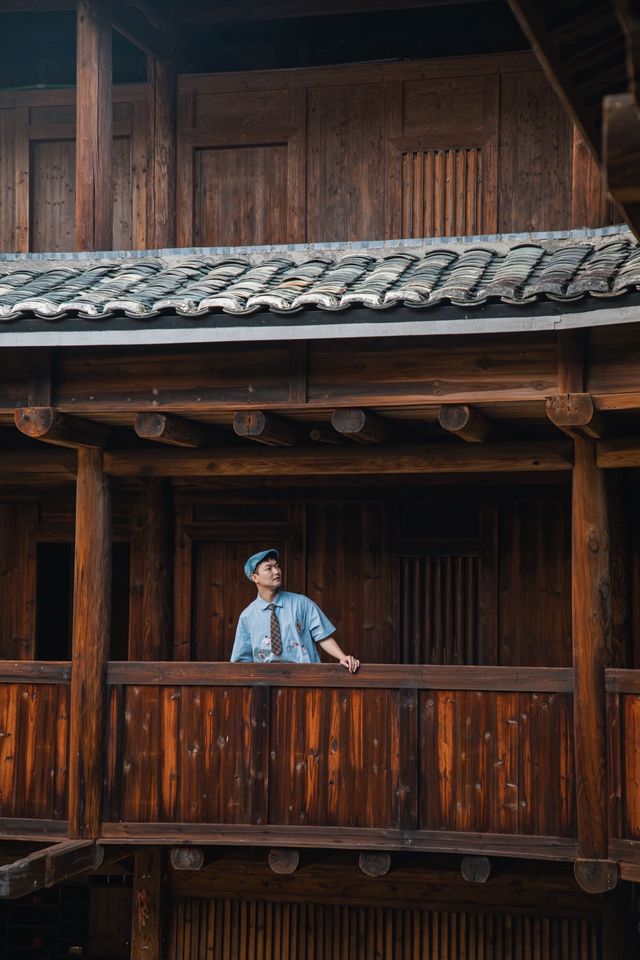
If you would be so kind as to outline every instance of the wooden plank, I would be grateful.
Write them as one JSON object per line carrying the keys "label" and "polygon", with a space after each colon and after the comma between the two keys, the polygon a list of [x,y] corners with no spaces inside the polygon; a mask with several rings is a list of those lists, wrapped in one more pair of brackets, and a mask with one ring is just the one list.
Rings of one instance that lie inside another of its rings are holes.
{"label": "wooden plank", "polygon": [[380,444],[399,439],[407,440],[407,432],[397,425],[386,420],[378,415],[360,408],[343,408],[334,411],[331,415],[331,426],[341,435],[362,444]]}
{"label": "wooden plank", "polygon": [[96,449],[79,449],[76,500],[74,603],[73,615],[69,787],[69,816],[71,837],[87,839],[96,837],[99,831],[102,778],[103,709],[105,670],[110,639],[111,595],[111,512],[109,486],[102,469],[102,454]]}
{"label": "wooden plank", "polygon": [[163,875],[164,853],[162,848],[152,846],[135,854],[131,948],[131,960],[148,960],[152,957],[163,957]]}
{"label": "wooden plank", "polygon": [[105,0],[78,0],[76,15],[77,42],[76,74],[76,249],[81,250],[110,250],[112,245],[113,215],[111,161],[112,147],[112,37],[110,4]]}
{"label": "wooden plank", "polygon": [[110,433],[109,429],[100,424],[62,413],[51,407],[22,407],[15,410],[14,421],[19,431],[32,438],[54,445],[73,448],[84,447],[103,447]]}
{"label": "wooden plank", "polygon": [[258,411],[240,411],[235,414],[233,420],[233,430],[239,436],[270,446],[291,446],[295,444],[298,437],[298,429],[296,425],[276,415],[257,410]]}
{"label": "wooden plank", "polygon": [[633,669],[615,669],[605,669],[605,679],[606,691],[609,693],[640,694],[640,671]]}
{"label": "wooden plank", "polygon": [[68,834],[69,825],[67,820],[61,820],[34,818],[28,818],[0,817],[0,837],[13,840],[43,842],[50,838],[54,840],[63,840]]}
{"label": "wooden plank", "polygon": [[571,692],[573,688],[573,672],[571,668],[468,666],[430,665],[363,664],[357,674],[351,675],[337,664],[317,664],[311,665],[289,664],[218,663],[175,661],[171,662],[110,662],[107,667],[107,681],[108,685],[215,686],[241,686],[354,688],[513,691],[544,692]]}
{"label": "wooden plank", "polygon": [[579,853],[581,860],[607,860],[607,834],[605,704],[604,670],[610,657],[609,534],[604,477],[595,462],[595,442],[586,440],[576,440],[576,459],[573,476],[572,511],[572,602],[573,652],[575,676],[574,713],[578,816]]}
{"label": "wooden plank", "polygon": [[49,478],[51,482],[68,481],[74,480],[76,472],[76,455],[71,451],[58,450],[54,452],[28,451],[4,451],[0,463],[0,480],[4,482],[10,482],[14,479],[21,484],[30,479],[37,479],[45,476]]}
{"label": "wooden plank", "polygon": [[398,850],[441,853],[477,854],[571,862],[576,858],[577,841],[571,838],[515,835],[437,830],[420,830],[416,831],[370,828],[281,825],[242,825],[241,829],[213,824],[169,823],[134,823],[133,822],[103,823],[100,841],[106,845],[112,843],[173,845],[187,840],[201,845],[242,846],[292,846],[304,848],[328,847],[333,849],[366,850]]}
{"label": "wooden plank", "polygon": [[632,467],[640,465],[640,440],[634,437],[629,438],[615,438],[608,440],[601,440],[597,442],[596,451],[596,465],[602,469]]}
{"label": "wooden plank", "polygon": [[129,657],[133,660],[165,660],[170,655],[173,636],[173,498],[170,484],[166,480],[153,478],[145,481],[145,488],[142,539],[143,568],[142,589],[142,632],[137,636],[132,636],[129,646]]}
{"label": "wooden plank", "polygon": [[111,476],[130,477],[145,475],[185,477],[205,476],[304,476],[406,474],[422,474],[569,471],[571,467],[571,453],[566,443],[510,442],[498,444],[465,445],[453,444],[403,446],[379,449],[361,448],[325,449],[321,458],[315,448],[263,452],[234,449],[187,453],[170,450],[105,452],[104,471]]}
{"label": "wooden plank", "polygon": [[71,680],[71,663],[66,660],[55,661],[51,660],[44,663],[34,660],[0,660],[0,683],[60,683],[69,684]]}
{"label": "wooden plank", "polygon": [[559,331],[557,338],[558,379],[558,394],[584,393],[585,389],[585,378],[587,331],[580,329]]}

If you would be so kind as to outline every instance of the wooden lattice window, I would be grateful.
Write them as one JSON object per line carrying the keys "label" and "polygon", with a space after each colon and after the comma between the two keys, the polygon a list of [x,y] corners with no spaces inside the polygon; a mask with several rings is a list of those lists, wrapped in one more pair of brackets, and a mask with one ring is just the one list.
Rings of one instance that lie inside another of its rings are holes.
{"label": "wooden lattice window", "polygon": [[399,560],[400,568],[400,620],[401,662],[421,664],[472,664],[481,662],[479,647],[479,600],[480,556],[401,556]]}
{"label": "wooden lattice window", "polygon": [[484,154],[480,147],[418,150],[402,152],[402,236],[409,238],[472,235],[485,232],[483,204],[484,184],[483,180]]}

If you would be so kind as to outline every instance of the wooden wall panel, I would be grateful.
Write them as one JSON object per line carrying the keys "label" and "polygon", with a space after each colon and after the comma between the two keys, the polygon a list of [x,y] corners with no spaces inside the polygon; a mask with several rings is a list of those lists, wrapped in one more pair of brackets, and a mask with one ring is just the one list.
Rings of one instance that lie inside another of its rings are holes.
{"label": "wooden wall panel", "polygon": [[155,822],[261,823],[266,819],[265,794],[266,785],[263,728],[266,722],[265,691],[260,689],[228,688],[131,686],[111,688],[107,708],[106,766],[108,777],[103,806],[104,819]]}
{"label": "wooden wall panel", "polygon": [[485,161],[482,148],[457,149],[402,152],[402,208],[401,237],[426,237],[476,235],[490,230],[484,228],[483,201],[482,187]]}
{"label": "wooden wall panel", "polygon": [[0,817],[9,817],[63,820],[67,818],[67,779],[69,724],[69,687],[65,685],[47,684],[5,683],[0,690]]}
{"label": "wooden wall panel", "polygon": [[397,584],[391,542],[393,510],[388,503],[310,503],[307,508],[306,544],[307,554],[307,594],[316,601],[336,627],[336,638],[344,650],[367,662],[397,662],[399,655],[397,636]]}
{"label": "wooden wall panel", "polygon": [[36,580],[37,564],[34,528],[37,521],[38,510],[36,504],[1,504],[0,509],[0,658],[25,660],[33,659],[35,652],[36,612]]}
{"label": "wooden wall panel", "polygon": [[505,73],[501,79],[501,91],[498,196],[498,232],[564,230],[571,225],[571,197],[573,132],[571,123],[554,92],[541,72]]}
{"label": "wooden wall panel", "polygon": [[287,145],[220,147],[195,150],[195,192],[194,243],[199,246],[230,246],[248,244],[274,244],[287,242],[289,235],[288,226]]}
{"label": "wooden wall panel", "polygon": [[171,901],[168,960],[222,960],[234,956],[249,960],[260,957],[270,960],[328,960],[374,960],[461,960],[604,960],[598,918],[586,919],[553,915],[533,917],[507,913],[445,911],[306,903],[179,898]]}
{"label": "wooden wall panel", "polygon": [[505,501],[500,505],[499,522],[499,589],[498,662],[503,665],[552,666],[568,666],[572,663],[571,640],[571,555],[570,504],[568,499]]}
{"label": "wooden wall panel", "polygon": [[386,86],[379,84],[369,84],[312,88],[307,91],[307,165],[306,240],[311,241],[351,241],[384,237],[386,233],[384,196],[385,187],[386,123]]}
{"label": "wooden wall panel", "polygon": [[416,776],[416,694],[392,690],[324,690],[280,688],[272,692],[270,769],[269,778],[269,822],[284,824],[364,827],[385,826],[403,829],[415,828],[417,787]]}
{"label": "wooden wall panel", "polygon": [[30,249],[35,252],[42,251],[71,251],[75,249],[75,141],[69,140],[32,141],[30,157]]}
{"label": "wooden wall panel", "polygon": [[421,828],[539,835],[576,836],[574,760],[572,741],[572,705],[570,696],[558,693],[497,693],[454,691],[420,692],[421,746],[421,785],[420,824]]}

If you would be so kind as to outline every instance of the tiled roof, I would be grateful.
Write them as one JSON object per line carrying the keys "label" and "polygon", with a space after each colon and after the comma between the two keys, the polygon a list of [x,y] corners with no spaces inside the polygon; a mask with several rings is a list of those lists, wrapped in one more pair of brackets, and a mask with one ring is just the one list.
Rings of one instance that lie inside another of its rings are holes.
{"label": "tiled roof", "polygon": [[0,262],[0,319],[7,321],[32,316],[54,320],[70,317],[98,320],[118,314],[141,319],[167,314],[196,318],[219,312],[239,316],[261,311],[290,314],[305,310],[342,311],[355,306],[379,311],[399,306],[423,309],[444,303],[473,308],[494,301],[521,307],[546,299],[565,302],[587,297],[617,297],[640,288],[640,248],[627,232],[605,237],[540,242],[526,241],[430,246],[407,242],[353,250],[317,249],[294,252],[254,251],[250,256],[174,253],[154,257],[126,256],[108,259],[17,259]]}

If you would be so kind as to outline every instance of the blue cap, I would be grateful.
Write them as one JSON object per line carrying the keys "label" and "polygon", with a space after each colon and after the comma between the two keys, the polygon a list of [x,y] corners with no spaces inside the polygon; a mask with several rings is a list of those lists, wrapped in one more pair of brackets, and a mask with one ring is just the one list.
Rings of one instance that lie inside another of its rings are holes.
{"label": "blue cap", "polygon": [[274,556],[277,560],[279,557],[279,551],[273,548],[263,550],[249,557],[244,566],[244,571],[246,576],[250,581],[258,564],[268,556]]}

